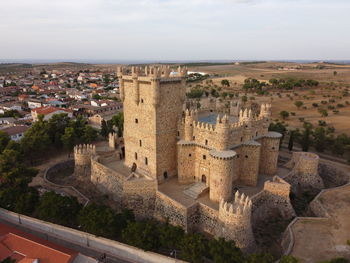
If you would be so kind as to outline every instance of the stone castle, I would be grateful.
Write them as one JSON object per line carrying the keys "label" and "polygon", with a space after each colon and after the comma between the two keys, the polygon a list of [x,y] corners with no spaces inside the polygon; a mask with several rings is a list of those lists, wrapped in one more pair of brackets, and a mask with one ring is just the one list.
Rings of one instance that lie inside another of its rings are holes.
{"label": "stone castle", "polygon": [[147,67],[142,70],[134,66],[131,70],[117,69],[120,86],[120,94],[124,107],[124,138],[117,138],[114,133],[109,136],[108,149],[99,149],[91,145],[77,146],[74,151],[75,163],[75,175],[90,180],[102,193],[107,194],[122,207],[132,209],[138,218],[155,218],[161,220],[168,220],[172,224],[183,227],[187,231],[202,231],[218,237],[234,240],[239,247],[246,251],[251,251],[256,247],[252,227],[256,221],[271,216],[270,210],[278,210],[283,217],[290,218],[295,216],[289,197],[291,185],[278,175],[277,166],[281,134],[269,131],[271,104],[262,104],[258,115],[247,109],[241,110],[236,106],[231,115],[216,115],[216,122],[211,123],[202,119],[199,113],[193,110],[184,110],[185,100],[185,85],[187,72],[186,68],[178,68],[177,72],[172,72],[169,67]]}

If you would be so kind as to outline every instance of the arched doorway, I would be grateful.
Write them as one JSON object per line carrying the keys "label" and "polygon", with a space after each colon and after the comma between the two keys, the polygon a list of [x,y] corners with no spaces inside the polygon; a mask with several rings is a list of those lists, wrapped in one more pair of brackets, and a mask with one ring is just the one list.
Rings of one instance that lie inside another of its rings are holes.
{"label": "arched doorway", "polygon": [[206,183],[207,179],[205,175],[203,174],[201,178],[201,181],[204,183]]}
{"label": "arched doorway", "polygon": [[166,170],[163,174],[164,179],[167,179],[168,178],[168,174]]}

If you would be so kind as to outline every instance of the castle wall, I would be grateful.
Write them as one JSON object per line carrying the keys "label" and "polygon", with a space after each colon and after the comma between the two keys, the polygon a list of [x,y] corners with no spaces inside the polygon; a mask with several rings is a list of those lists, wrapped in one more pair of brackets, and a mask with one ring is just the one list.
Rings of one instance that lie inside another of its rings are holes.
{"label": "castle wall", "polygon": [[[136,162],[138,168],[151,174],[155,175],[157,170],[156,163],[156,144],[154,136],[156,133],[156,125],[155,121],[156,111],[152,103],[153,92],[149,82],[138,82],[139,98],[140,98],[139,103],[135,102],[136,92],[134,88],[134,83],[132,79],[123,80],[125,97],[124,102],[124,132],[125,154],[125,164],[130,167]],[[141,98],[144,102],[141,103]],[[147,159],[147,165],[146,162],[146,157]]]}
{"label": "castle wall", "polygon": [[[213,202],[218,202],[222,200],[227,201],[232,198],[232,183],[234,172],[234,158],[236,157],[236,153],[233,151],[219,152],[215,152],[211,151],[210,154],[211,169],[210,180],[210,185],[209,196],[210,200],[215,201]],[[219,157],[223,155],[226,157]]]}
{"label": "castle wall", "polygon": [[256,142],[252,141],[241,145],[238,149],[234,149],[239,155],[239,159],[237,160],[238,168],[237,166],[238,171],[238,175],[240,182],[249,186],[256,186],[258,181],[259,162],[260,158],[260,144]]}
{"label": "castle wall", "polygon": [[199,231],[201,231],[212,234],[212,235],[216,235],[218,231],[218,210],[212,208],[202,203],[199,203],[198,208],[198,223],[195,228]]}
{"label": "castle wall", "polygon": [[181,117],[182,109],[185,93],[185,86],[183,76],[187,73],[184,71],[179,72],[180,77],[169,77],[169,73],[170,69],[166,69],[163,76],[159,69],[153,68],[149,73],[147,68],[143,77],[137,68],[132,68],[132,75],[126,75],[119,71],[118,76],[121,87],[121,95],[124,105],[124,120],[125,150],[126,154],[125,163],[128,166],[132,166],[134,162],[139,169],[147,173],[151,176],[157,179],[159,183],[163,182],[166,178],[177,175],[176,158],[176,144],[178,129],[178,121]]}
{"label": "castle wall", "polygon": [[205,182],[207,186],[209,186],[210,178],[212,170],[211,171],[211,166],[209,152],[209,148],[208,148],[204,146],[198,146],[196,147],[195,148],[195,160],[194,164],[195,168],[195,175],[194,173],[195,179],[194,177],[195,182],[201,182],[199,181]]}
{"label": "castle wall", "polygon": [[111,169],[104,165],[99,162],[99,157],[92,157],[91,160],[91,182],[96,185],[96,186],[103,194],[111,195],[114,200],[120,205],[122,201],[123,191],[123,185],[125,178],[124,176]]}
{"label": "castle wall", "polygon": [[290,162],[285,165],[293,169],[284,179],[289,182],[293,187],[293,192],[298,192],[299,187],[306,188],[311,187],[317,189],[324,189],[324,184],[322,179],[318,173],[319,159],[318,155],[313,153],[303,152],[293,152],[292,158]]}
{"label": "castle wall", "polygon": [[278,138],[272,138],[264,137],[258,140],[258,141],[261,145],[261,150],[259,168],[259,173],[262,175],[269,175],[271,176],[276,174],[277,170],[277,166],[279,150],[280,139]]}
{"label": "castle wall", "polygon": [[91,145],[78,145],[74,147],[74,175],[77,176],[83,176],[81,177],[89,176],[91,172],[91,160],[90,162],[91,157],[95,152],[95,146]]}
{"label": "castle wall", "polygon": [[130,209],[134,212],[136,217],[141,219],[148,218],[152,218],[155,207],[156,194],[157,188],[157,180],[141,179],[133,179],[131,180],[125,180],[123,186],[123,195],[122,199],[123,207]]}
{"label": "castle wall", "polygon": [[192,183],[196,180],[194,178],[195,174],[195,167],[196,151],[195,148],[197,147],[191,144],[187,144],[184,142],[183,144],[179,143],[178,144],[178,179],[179,183],[183,184],[187,184]]}
{"label": "castle wall", "polygon": [[187,230],[187,208],[183,205],[177,202],[166,195],[158,191],[157,190],[156,197],[155,208],[154,213],[154,217],[159,220],[164,221],[169,220],[169,223],[173,225],[179,226],[186,230]]}
{"label": "castle wall", "polygon": [[281,217],[285,219],[290,219],[295,216],[295,212],[291,204],[289,196],[291,188],[289,184],[280,178],[276,176],[272,180],[265,182],[263,191],[260,192],[252,197],[253,206],[252,209],[252,219],[253,225],[260,221],[268,219],[276,215],[275,211],[278,211]]}

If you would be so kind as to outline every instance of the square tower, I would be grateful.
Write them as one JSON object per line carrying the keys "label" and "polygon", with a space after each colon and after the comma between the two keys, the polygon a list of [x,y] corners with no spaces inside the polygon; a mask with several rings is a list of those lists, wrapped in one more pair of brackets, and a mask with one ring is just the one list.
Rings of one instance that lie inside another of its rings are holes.
{"label": "square tower", "polygon": [[177,169],[176,149],[178,121],[182,113],[182,108],[185,98],[185,78],[187,74],[187,70],[179,68],[175,74],[174,71],[170,77],[170,67],[155,68],[155,67],[150,68],[146,67],[144,71],[136,67],[132,67],[130,75],[123,69],[118,69],[118,76],[120,88],[120,95],[123,102],[124,114],[124,132],[125,154],[125,164],[130,167],[136,165],[136,170],[141,173],[156,179],[160,184],[164,179],[176,175]]}

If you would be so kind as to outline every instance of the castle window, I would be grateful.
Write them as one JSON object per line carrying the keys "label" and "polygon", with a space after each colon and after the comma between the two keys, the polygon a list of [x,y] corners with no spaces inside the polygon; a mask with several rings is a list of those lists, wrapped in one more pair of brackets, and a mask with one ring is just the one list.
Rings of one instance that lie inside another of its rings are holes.
{"label": "castle window", "polygon": [[248,158],[248,155],[245,155],[245,158]]}
{"label": "castle window", "polygon": [[203,159],[206,160],[206,155],[203,155]]}
{"label": "castle window", "polygon": [[135,123],[138,123],[138,119],[135,119]]}
{"label": "castle window", "polygon": [[240,139],[241,143],[243,141],[243,137],[241,137]]}
{"label": "castle window", "polygon": [[258,136],[258,132],[256,132],[256,136]]}
{"label": "castle window", "polygon": [[142,146],[142,140],[139,140],[139,144],[141,148]]}
{"label": "castle window", "polygon": [[205,145],[208,145],[208,140],[205,140]]}
{"label": "castle window", "polygon": [[241,157],[239,156],[241,155],[237,154],[237,158]]}
{"label": "castle window", "polygon": [[275,150],[275,147],[272,147],[272,150]]}
{"label": "castle window", "polygon": [[144,103],[144,101],[145,100],[141,99],[141,103]]}
{"label": "castle window", "polygon": [[195,136],[193,136],[193,140],[195,140]]}
{"label": "castle window", "polygon": [[189,154],[189,158],[190,157],[193,155]]}
{"label": "castle window", "polygon": [[168,178],[168,173],[166,171],[163,173],[164,179],[166,179]]}
{"label": "castle window", "polygon": [[137,160],[137,153],[135,151],[135,160]]}
{"label": "castle window", "polygon": [[145,160],[145,164],[148,165],[148,158],[146,156]]}
{"label": "castle window", "polygon": [[178,130],[177,132],[177,136],[180,136],[180,132]]}

